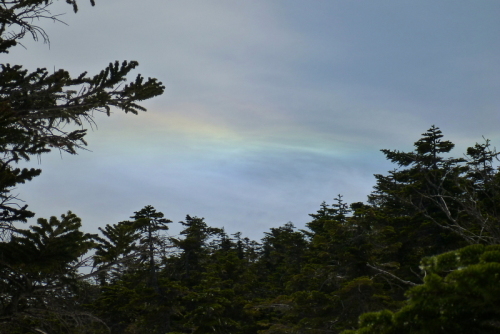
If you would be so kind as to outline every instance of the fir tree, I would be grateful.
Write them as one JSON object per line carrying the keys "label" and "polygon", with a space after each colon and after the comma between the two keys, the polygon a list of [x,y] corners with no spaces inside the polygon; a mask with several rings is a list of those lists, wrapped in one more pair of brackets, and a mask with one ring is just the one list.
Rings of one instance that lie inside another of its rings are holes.
{"label": "fir tree", "polygon": [[385,311],[364,314],[360,319],[360,326],[358,330],[346,331],[342,334],[361,334],[368,333],[372,334],[421,333],[479,333],[498,333],[500,329],[500,324],[498,320],[500,316],[500,292],[499,288],[500,266],[500,246],[471,245],[462,249],[423,259],[422,267],[426,274],[424,283],[409,290],[407,294],[409,299],[405,306],[396,312]]}
{"label": "fir tree", "polygon": [[[443,193],[443,189],[447,189],[447,196],[457,196],[461,193],[454,180],[461,174],[463,159],[448,158],[442,155],[450,152],[455,145],[449,141],[442,140],[443,136],[440,129],[434,126],[421,135],[424,136],[414,143],[415,148],[414,152],[402,152],[395,150],[382,150],[388,160],[398,165],[399,169],[390,172],[388,176],[380,175],[375,175],[377,182],[374,192],[369,196],[369,202],[378,212],[378,228],[385,237],[380,245],[387,250],[380,252],[382,261],[374,265],[378,267],[382,263],[391,263],[396,270],[395,274],[407,282],[419,282],[421,278],[417,275],[419,262],[422,257],[436,254],[458,248],[466,244],[461,235],[449,227],[447,215],[441,208],[439,204],[439,198]],[[456,204],[448,209],[456,211]]]}
{"label": "fir tree", "polygon": [[[87,145],[85,138],[87,127],[94,125],[94,115],[101,112],[109,116],[114,108],[132,114],[146,110],[138,103],[163,93],[164,86],[154,78],[145,79],[139,74],[130,83],[125,82],[130,73],[139,64],[135,61],[115,61],[96,75],[80,74],[73,77],[64,69],[49,71],[41,67],[31,72],[18,64],[0,63],[0,273],[1,295],[0,306],[2,330],[13,333],[20,328],[25,332],[36,330],[40,332],[95,332],[99,330],[97,325],[85,326],[93,316],[75,304],[79,299],[78,290],[83,289],[81,296],[94,291],[84,279],[103,272],[98,270],[88,274],[80,274],[77,269],[91,263],[77,260],[96,244],[97,239],[79,231],[80,220],[70,212],[59,220],[53,217],[49,220],[39,219],[38,224],[27,230],[15,228],[13,223],[24,222],[35,214],[11,192],[15,188],[41,174],[41,169],[17,168],[16,164],[55,150],[75,154]],[[15,0],[0,2],[0,52],[6,53],[26,36],[48,42],[49,37],[37,23],[45,19],[58,21],[57,17],[50,12],[51,0]],[[98,250],[99,266],[121,259],[129,250],[115,238],[122,232],[121,239],[128,237],[124,231],[108,229],[108,245],[104,242]],[[66,0],[76,13],[78,7],[76,0]]]}
{"label": "fir tree", "polygon": [[[30,73],[20,65],[0,64],[0,228],[4,233],[13,227],[12,223],[17,221],[24,222],[35,215],[25,205],[21,205],[12,191],[16,186],[32,179],[41,173],[40,169],[15,168],[15,164],[21,161],[28,161],[30,157],[47,153],[54,149],[73,154],[86,146],[85,136],[86,132],[85,125],[93,125],[95,112],[101,112],[109,116],[113,107],[134,114],[145,110],[138,102],[162,94],[164,86],[154,78],[144,79],[140,74],[128,84],[123,83],[128,75],[139,64],[135,61],[115,61],[95,76],[89,76],[86,72],[74,77],[62,69],[50,72],[42,67]],[[21,1],[15,0],[0,3],[0,52],[14,46],[27,34],[36,39],[41,35],[45,39],[49,39],[42,28],[33,25],[33,19],[55,18],[50,12],[50,0],[39,0]],[[75,0],[68,0],[75,10],[77,9]]]}
{"label": "fir tree", "polygon": [[11,333],[22,327],[35,327],[44,329],[48,331],[69,331],[75,326],[91,323],[97,319],[90,315],[76,302],[79,288],[83,277],[78,271],[89,259],[82,258],[95,244],[96,235],[80,232],[81,220],[74,213],[69,212],[60,219],[52,217],[48,220],[40,218],[37,225],[31,226],[29,230],[20,229],[11,237],[10,241],[0,243],[0,293],[1,297],[0,310],[0,322],[4,329],[8,327]]}

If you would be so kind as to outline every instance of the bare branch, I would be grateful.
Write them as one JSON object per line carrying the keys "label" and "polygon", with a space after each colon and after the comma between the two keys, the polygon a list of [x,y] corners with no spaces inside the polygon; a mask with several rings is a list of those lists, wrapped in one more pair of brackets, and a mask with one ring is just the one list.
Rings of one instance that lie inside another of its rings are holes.
{"label": "bare branch", "polygon": [[415,286],[419,285],[419,284],[409,281],[404,280],[389,272],[376,267],[371,265],[368,263],[367,262],[367,266],[373,269],[391,277],[402,283],[407,284],[405,285]]}

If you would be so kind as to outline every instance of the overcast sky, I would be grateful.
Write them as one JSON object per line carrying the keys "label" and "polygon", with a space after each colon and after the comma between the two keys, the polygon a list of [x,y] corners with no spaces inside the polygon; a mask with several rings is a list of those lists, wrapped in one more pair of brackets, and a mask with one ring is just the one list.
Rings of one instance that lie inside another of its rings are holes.
{"label": "overcast sky", "polygon": [[482,141],[482,135],[500,147],[500,0],[467,1],[343,0],[302,1],[144,0],[97,1],[95,8],[83,0],[76,15],[63,0],[52,7],[53,14],[67,13],[60,18],[69,25],[39,21],[50,37],[50,46],[26,40],[7,55],[0,55],[1,62],[53,69],[64,68],[76,75],[83,71],[95,74],[113,60],[138,60],[140,65],[136,73],[158,78],[166,87],[165,94],[145,103],[148,112],[137,115],[125,115],[117,111],[110,117],[98,114],[95,119],[99,128],[88,136],[90,153],[83,151],[77,156],[54,153],[41,157],[42,176],[15,190],[39,216],[59,215],[70,209],[82,218],[86,230],[95,232],[97,227],[128,219],[133,213],[150,204],[176,223],[188,214],[205,218],[208,225],[226,228],[227,233],[241,232],[252,239],[260,239],[265,231],[291,221],[301,229],[323,201],[332,203],[337,194],[343,194],[347,202],[365,201],[374,184],[373,174],[393,169],[379,150],[384,148],[406,150],[433,124],[441,128],[446,138],[457,144],[454,154],[461,157],[466,147]]}

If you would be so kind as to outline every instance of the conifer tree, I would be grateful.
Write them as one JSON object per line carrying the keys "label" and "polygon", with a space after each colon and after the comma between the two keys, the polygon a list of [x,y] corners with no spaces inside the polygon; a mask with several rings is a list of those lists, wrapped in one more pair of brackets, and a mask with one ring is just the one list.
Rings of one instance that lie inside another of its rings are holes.
{"label": "conifer tree", "polygon": [[157,211],[151,204],[134,213],[131,221],[124,221],[114,225],[108,225],[101,230],[103,237],[99,239],[100,243],[96,246],[95,264],[102,273],[112,271],[111,280],[105,275],[100,276],[101,293],[92,304],[92,308],[108,325],[113,333],[120,333],[128,331],[136,333],[164,333],[169,331],[171,327],[171,318],[173,304],[172,295],[177,295],[179,288],[174,284],[166,283],[160,276],[160,271],[164,269],[166,249],[169,247],[168,238],[165,233],[171,220],[164,218],[164,213]]}
{"label": "conifer tree", "polygon": [[76,301],[82,277],[78,270],[91,259],[81,258],[95,245],[96,235],[80,232],[81,220],[74,214],[70,212],[58,219],[52,216],[49,220],[39,218],[37,224],[27,229],[18,229],[8,242],[0,242],[0,293],[1,297],[0,310],[0,323],[3,329],[8,328],[13,333],[20,328],[27,327],[44,329],[49,332],[58,331],[70,331],[75,327],[97,321],[94,317],[86,312]]}
{"label": "conifer tree", "polygon": [[156,255],[167,247],[167,237],[159,232],[168,230],[168,224],[172,222],[171,220],[164,218],[164,214],[161,212],[157,212],[155,208],[150,205],[148,205],[139,211],[135,212],[131,218],[134,219],[132,226],[140,235],[140,244],[144,246],[145,259],[147,259],[148,267],[150,274],[150,284],[158,288],[157,265]]}
{"label": "conifer tree", "polygon": [[259,283],[248,270],[246,259],[238,256],[238,245],[224,231],[220,231],[210,243],[207,248],[208,254],[202,264],[200,279],[197,285],[190,287],[183,299],[185,310],[183,318],[180,322],[185,330],[190,333],[228,333],[232,334],[255,333],[256,325],[252,318],[250,313],[245,307],[253,297],[254,289]]}
{"label": "conifer tree", "polygon": [[[466,163],[461,169],[462,173],[453,180],[456,186],[460,191],[460,195],[452,194],[442,186],[441,192],[436,201],[442,211],[446,213],[449,222],[448,226],[454,230],[470,243],[496,244],[500,243],[500,208],[498,204],[500,199],[500,177],[497,166],[499,153],[492,147],[489,140],[485,139],[484,143],[476,143],[473,147],[469,147],[465,156]],[[449,207],[456,207],[457,211],[451,211]]]}
{"label": "conifer tree", "polygon": [[180,233],[184,238],[169,238],[173,243],[181,252],[179,256],[175,261],[174,268],[179,279],[185,280],[188,286],[193,286],[198,284],[203,271],[204,263],[207,261],[209,253],[209,240],[223,232],[221,229],[208,226],[204,220],[204,218],[194,217],[187,215],[185,220],[179,223],[185,227]]}
{"label": "conifer tree", "polygon": [[[97,75],[80,74],[73,78],[67,71],[62,69],[51,72],[41,67],[31,73],[20,65],[13,65],[6,63],[0,65],[0,229],[4,232],[10,231],[15,221],[24,222],[35,215],[18,201],[12,190],[16,186],[32,179],[41,173],[40,169],[15,168],[15,164],[22,160],[27,161],[33,156],[47,153],[54,149],[73,154],[87,145],[85,138],[86,132],[85,125],[93,125],[95,112],[101,112],[109,116],[113,107],[134,114],[145,110],[138,102],[162,94],[164,86],[154,78],[144,79],[140,74],[128,84],[123,84],[127,76],[139,64],[135,61],[112,62]],[[48,41],[48,37],[42,28],[34,25],[36,19],[57,19],[50,11],[51,0],[32,0],[28,1],[14,0],[0,2],[0,52],[6,52],[28,34],[36,40],[40,37]],[[72,5],[75,13],[77,9],[76,0],[65,1]]]}
{"label": "conifer tree", "polygon": [[293,223],[289,222],[278,228],[271,228],[269,232],[264,232],[265,236],[262,240],[261,256],[258,263],[261,271],[267,275],[265,282],[269,285],[265,287],[277,295],[285,292],[287,283],[291,277],[299,273],[304,261],[305,254],[307,249],[307,242],[304,235],[301,231],[297,231]]}
{"label": "conifer tree", "polygon": [[111,225],[107,224],[104,228],[98,227],[103,236],[98,238],[98,243],[95,248],[94,264],[94,268],[99,270],[100,284],[104,286],[108,284],[108,278],[111,277],[111,281],[118,279],[128,270],[133,266],[133,262],[137,261],[139,248],[138,245],[139,235],[138,231],[134,229],[131,222],[127,221],[122,221],[117,224]]}
{"label": "conifer tree", "polygon": [[424,284],[411,288],[406,295],[410,298],[404,307],[394,313],[387,310],[364,314],[360,319],[360,329],[344,331],[343,334],[391,334],[406,333],[410,334],[425,333],[441,334],[450,333],[466,334],[473,333],[498,333],[500,329],[500,324],[498,320],[500,316],[500,291],[499,287],[500,267],[500,245],[485,246],[481,245],[472,245],[464,248],[428,258],[423,259],[422,267],[426,274]]}
{"label": "conifer tree", "polygon": [[[36,330],[42,332],[85,332],[81,318],[81,309],[74,306],[77,288],[88,287],[84,279],[103,271],[97,271],[83,275],[78,273],[78,268],[88,263],[76,260],[95,245],[96,239],[78,231],[80,220],[70,212],[59,220],[53,217],[49,220],[39,219],[37,225],[28,230],[14,228],[14,222],[25,222],[35,214],[11,192],[15,188],[41,174],[41,169],[17,168],[17,163],[56,150],[74,154],[87,145],[85,138],[87,127],[94,124],[94,115],[100,113],[108,115],[115,109],[134,114],[145,110],[139,102],[162,94],[164,86],[154,78],[145,79],[139,74],[130,83],[125,83],[129,75],[139,64],[135,61],[115,61],[94,76],[83,73],[73,77],[64,69],[49,71],[43,67],[30,72],[18,64],[0,63],[0,280],[2,296],[0,303],[2,329],[24,327],[23,332]],[[0,2],[0,53],[6,53],[26,37],[48,42],[49,37],[38,23],[47,20],[58,21],[58,17],[50,12],[51,0],[14,0]],[[108,229],[109,243],[101,243],[99,251],[101,265],[115,261],[130,250],[121,243],[112,244],[121,232],[122,239],[127,237],[123,230]],[[76,13],[78,8],[76,0],[66,0]],[[97,327],[91,325],[87,331],[97,332]],[[85,313],[87,318],[93,318],[89,313]]]}
{"label": "conifer tree", "polygon": [[302,262],[297,271],[286,280],[287,293],[276,297],[270,302],[282,306],[271,326],[262,332],[267,334],[276,333],[304,332],[311,333],[337,333],[348,326],[355,324],[360,314],[369,310],[375,310],[386,305],[381,284],[369,278],[370,270],[366,265],[371,255],[371,246],[369,240],[371,231],[362,217],[364,211],[368,210],[365,205],[358,203],[349,207],[340,194],[332,205],[322,204],[317,213],[309,215],[314,219],[307,224],[308,230],[303,232],[310,240],[303,249]]}
{"label": "conifer tree", "polygon": [[[418,274],[419,261],[424,256],[429,256],[465,246],[467,242],[449,226],[447,216],[436,201],[443,193],[443,189],[447,189],[447,196],[459,196],[460,190],[456,185],[455,180],[462,172],[462,164],[465,160],[442,156],[451,151],[455,145],[451,142],[446,140],[442,140],[443,136],[439,128],[432,126],[428,131],[422,134],[423,137],[414,143],[415,150],[411,152],[403,152],[395,150],[382,150],[388,160],[398,165],[399,169],[390,172],[388,176],[380,175],[375,175],[377,182],[374,192],[369,196],[369,203],[378,211],[378,215],[386,218],[378,221],[380,231],[386,236],[386,240],[381,243],[386,250],[385,255],[381,257],[375,267],[379,266],[383,263],[390,263],[396,271],[396,276],[411,284],[419,283],[421,279]],[[456,203],[448,209],[457,211]]]}

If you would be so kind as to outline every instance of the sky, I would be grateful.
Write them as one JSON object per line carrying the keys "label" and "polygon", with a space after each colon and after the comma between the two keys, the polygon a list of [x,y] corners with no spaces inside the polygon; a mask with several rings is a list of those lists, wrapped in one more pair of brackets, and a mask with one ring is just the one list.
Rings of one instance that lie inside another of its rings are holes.
{"label": "sky", "polygon": [[500,146],[500,1],[319,0],[315,1],[281,0],[190,0],[96,1],[95,7],[81,0],[77,14],[62,0],[49,7],[65,24],[48,21],[37,22],[50,36],[50,45],[25,39],[22,45],[0,56],[1,63],[21,64],[32,71],[38,67],[68,70],[75,76],[84,71],[94,75],[114,60],[136,60],[141,64],[131,78],[139,73],[160,80],[167,88],[162,96],[143,102],[148,112],[128,116],[115,109],[110,117],[95,114],[96,128],[88,134],[88,150],[73,156],[56,152],[31,160],[30,166],[42,168],[42,175],[15,190],[39,217],[57,216],[70,210],[81,217],[85,230],[96,233],[97,227],[125,220],[146,205],[152,205],[176,223],[187,215],[205,217],[206,224],[258,240],[271,228],[290,222],[302,229],[323,201],[329,204],[341,193],[347,203],[365,201],[375,183],[374,174],[384,174],[396,167],[387,162],[380,149],[412,150],[412,145],[432,124],[440,127],[446,138],[457,145],[453,153],[458,157],[483,137],[491,139],[493,145]]}

